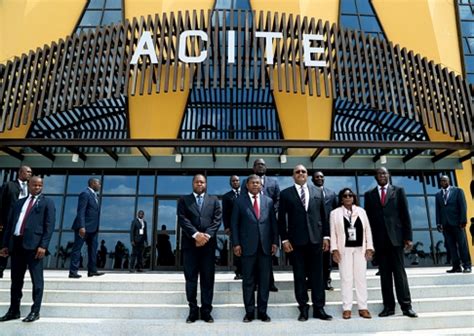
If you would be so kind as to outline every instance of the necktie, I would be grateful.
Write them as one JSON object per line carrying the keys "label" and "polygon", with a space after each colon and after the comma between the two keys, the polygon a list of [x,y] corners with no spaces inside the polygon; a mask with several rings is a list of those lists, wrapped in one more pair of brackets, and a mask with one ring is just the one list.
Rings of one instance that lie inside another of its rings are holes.
{"label": "necktie", "polygon": [[301,192],[300,197],[304,208],[306,209],[306,199],[304,187],[302,186],[301,188]]}
{"label": "necktie", "polygon": [[27,190],[27,186],[26,182],[23,182],[22,180],[21,184],[21,188],[20,197],[18,198],[22,198],[27,197],[28,193]]}
{"label": "necktie", "polygon": [[445,205],[447,203],[448,195],[448,189],[444,189],[443,197]]}
{"label": "necktie", "polygon": [[202,195],[198,195],[197,198],[197,204],[199,208],[199,210],[201,210],[203,202]]}
{"label": "necktie", "polygon": [[20,231],[20,236],[23,236],[26,224],[27,219],[31,211],[34,204],[35,198],[36,197],[32,196],[27,206],[23,220],[21,224]]}
{"label": "necktie", "polygon": [[253,197],[254,201],[253,206],[255,214],[257,218],[258,220],[260,216],[260,212],[257,200],[257,196],[255,194]]}
{"label": "necktie", "polygon": [[238,198],[240,194],[238,190],[235,190],[235,198]]}
{"label": "necktie", "polygon": [[386,194],[385,187],[381,187],[381,204],[384,205],[385,203]]}
{"label": "necktie", "polygon": [[326,198],[326,194],[324,189],[325,188],[321,187],[322,192],[324,200]]}

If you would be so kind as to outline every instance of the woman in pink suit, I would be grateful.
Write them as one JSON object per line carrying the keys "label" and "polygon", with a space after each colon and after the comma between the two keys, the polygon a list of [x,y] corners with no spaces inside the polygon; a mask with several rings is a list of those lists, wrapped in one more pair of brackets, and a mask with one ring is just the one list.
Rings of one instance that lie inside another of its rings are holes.
{"label": "woman in pink suit", "polygon": [[367,308],[367,282],[366,277],[367,261],[371,259],[374,251],[371,231],[367,215],[364,209],[358,206],[357,198],[350,188],[344,188],[339,192],[338,199],[341,206],[333,210],[330,214],[331,250],[334,261],[339,264],[339,269],[341,281],[341,292],[343,307],[343,318],[348,320],[351,316],[351,311],[353,299],[353,293],[352,289],[354,283],[356,294],[356,298],[360,316],[364,318],[372,318]]}

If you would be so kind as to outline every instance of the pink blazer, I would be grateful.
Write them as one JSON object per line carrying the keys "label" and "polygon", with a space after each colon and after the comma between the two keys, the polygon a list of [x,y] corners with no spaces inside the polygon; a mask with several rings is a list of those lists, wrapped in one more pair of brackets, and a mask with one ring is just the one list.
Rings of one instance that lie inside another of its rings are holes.
{"label": "pink blazer", "polygon": [[[341,206],[331,211],[330,216],[330,234],[331,238],[330,243],[330,248],[331,252],[338,249],[341,254],[345,248],[345,238],[344,221],[343,217],[344,215],[344,208],[345,207]],[[364,238],[363,236],[362,246],[363,252],[369,249],[374,250],[371,230],[368,218],[366,213],[364,209],[358,206],[353,206],[352,219],[354,223],[358,216],[362,222]]]}

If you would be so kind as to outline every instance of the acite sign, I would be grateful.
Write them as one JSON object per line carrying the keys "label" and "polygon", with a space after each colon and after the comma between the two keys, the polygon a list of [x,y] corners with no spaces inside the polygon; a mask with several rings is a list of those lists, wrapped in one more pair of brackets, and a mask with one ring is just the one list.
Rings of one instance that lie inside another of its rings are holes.
{"label": "acite sign", "polygon": [[[200,63],[205,61],[208,55],[207,49],[201,50],[199,55],[193,56],[186,55],[186,44],[188,38],[198,38],[205,42],[208,42],[208,33],[198,30],[185,30],[180,34],[179,39],[178,56],[180,61],[187,63]],[[315,41],[323,41],[323,35],[317,34],[302,34],[303,40],[304,66],[309,67],[327,67],[326,61],[316,59],[315,55],[324,53],[324,47],[312,47],[311,43]],[[132,57],[130,64],[134,65],[138,63],[139,58],[143,56],[148,56],[152,64],[158,64],[158,58],[156,52],[155,44],[153,40],[151,32],[144,32],[139,39],[136,49]],[[275,39],[282,39],[284,35],[280,32],[275,32],[255,31],[255,37],[265,39],[265,56],[267,64],[274,64],[273,43]],[[235,63],[235,50],[236,32],[230,29],[227,33],[227,62],[231,64]]]}

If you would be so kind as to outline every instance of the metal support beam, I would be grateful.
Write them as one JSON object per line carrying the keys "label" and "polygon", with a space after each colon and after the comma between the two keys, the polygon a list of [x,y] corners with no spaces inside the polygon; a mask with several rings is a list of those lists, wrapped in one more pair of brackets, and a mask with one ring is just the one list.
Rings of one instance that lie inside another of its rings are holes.
{"label": "metal support beam", "polygon": [[151,157],[147,150],[143,147],[137,147],[138,149],[148,162],[151,160]]}
{"label": "metal support beam", "polygon": [[446,157],[455,152],[454,150],[446,150],[434,156],[431,160],[434,163]]}
{"label": "metal support beam", "polygon": [[414,158],[420,154],[424,152],[424,149],[418,149],[414,150],[409,154],[403,157],[402,161],[405,163]]}
{"label": "metal support beam", "polygon": [[321,147],[317,149],[312,155],[310,159],[311,159],[311,162],[314,162],[317,157],[321,154],[324,149],[324,147]]}
{"label": "metal support beam", "polygon": [[69,151],[75,154],[77,154],[82,161],[86,161],[87,160],[87,156],[75,146],[65,146]]}
{"label": "metal support beam", "polygon": [[213,162],[216,162],[217,158],[216,160],[216,152],[214,147],[212,148],[211,149],[212,154]]}
{"label": "metal support beam", "polygon": [[116,161],[118,161],[119,158],[116,152],[111,149],[112,148],[106,147],[102,147],[102,148],[110,157]]}
{"label": "metal support beam", "polygon": [[372,158],[373,163],[374,162],[377,162],[381,157],[381,156],[389,154],[393,149],[386,149],[382,150]]}
{"label": "metal support beam", "polygon": [[474,158],[474,151],[471,151],[470,153],[460,158],[459,157],[459,162],[463,162],[472,158],[473,156]]}
{"label": "metal support beam", "polygon": [[358,151],[358,148],[352,148],[348,150],[344,155],[342,159],[342,162],[345,162]]}
{"label": "metal support beam", "polygon": [[246,162],[249,162],[251,150],[251,147],[248,147],[247,149],[246,160],[245,158]]}
{"label": "metal support beam", "polygon": [[22,154],[8,147],[4,146],[0,146],[0,150],[11,156],[16,158],[17,159],[21,161],[23,161],[24,157]]}
{"label": "metal support beam", "polygon": [[41,147],[39,147],[33,146],[35,147],[30,147],[34,150],[40,154],[44,156],[50,160],[53,161],[55,161],[56,156],[52,153],[48,151]]}

